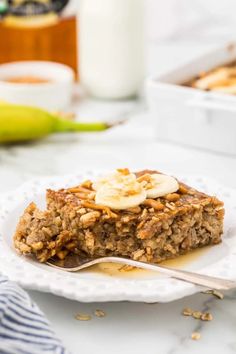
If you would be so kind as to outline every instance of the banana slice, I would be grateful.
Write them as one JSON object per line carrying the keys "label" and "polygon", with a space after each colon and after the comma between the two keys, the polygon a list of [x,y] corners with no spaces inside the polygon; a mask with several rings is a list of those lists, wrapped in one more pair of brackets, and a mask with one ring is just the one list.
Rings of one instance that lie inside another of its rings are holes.
{"label": "banana slice", "polygon": [[100,179],[93,184],[93,187],[96,192],[95,200],[96,204],[104,205],[116,210],[122,210],[138,206],[144,202],[146,198],[154,198],[161,197],[170,193],[176,192],[179,188],[179,185],[176,179],[170,176],[161,174],[146,174],[138,178],[136,178],[135,174],[131,173],[126,169],[122,170],[118,170],[114,173]]}
{"label": "banana slice", "polygon": [[175,192],[179,189],[179,185],[176,179],[170,176],[161,174],[147,174],[137,179],[144,186],[142,187],[146,189],[147,194],[147,198],[156,198],[161,197],[170,193],[174,193]]}
{"label": "banana slice", "polygon": [[206,90],[216,86],[220,84],[225,81],[229,77],[229,73],[226,68],[221,68],[217,70],[208,74],[204,77],[195,81],[193,85],[195,88]]}
{"label": "banana slice", "polygon": [[130,173],[128,169],[120,169],[115,172],[101,178],[94,182],[92,186],[95,191],[98,191],[101,187],[111,185],[124,184],[128,185],[129,183],[130,185],[135,182],[136,182],[136,178],[135,174],[131,173]]}
{"label": "banana slice", "polygon": [[211,90],[213,91],[225,93],[230,94],[236,94],[236,85],[234,84],[235,85],[225,86],[219,86],[212,89]]}
{"label": "banana slice", "polygon": [[135,175],[133,176],[128,175],[120,179],[120,175],[118,179],[109,180],[109,183],[105,183],[97,189],[95,200],[96,204],[104,205],[110,207],[111,209],[122,210],[134,207],[140,205],[146,198],[147,194],[145,190],[140,183],[137,182]]}

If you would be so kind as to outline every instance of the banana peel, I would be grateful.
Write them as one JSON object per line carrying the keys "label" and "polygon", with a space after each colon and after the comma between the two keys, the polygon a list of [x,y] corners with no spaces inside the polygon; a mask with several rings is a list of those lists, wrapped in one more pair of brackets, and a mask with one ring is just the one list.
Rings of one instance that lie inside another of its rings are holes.
{"label": "banana peel", "polygon": [[85,123],[69,120],[48,112],[42,109],[34,107],[9,104],[1,101],[0,106],[0,143],[8,143],[33,140],[43,138],[50,134],[60,132],[94,132],[103,131],[112,126],[104,122]]}

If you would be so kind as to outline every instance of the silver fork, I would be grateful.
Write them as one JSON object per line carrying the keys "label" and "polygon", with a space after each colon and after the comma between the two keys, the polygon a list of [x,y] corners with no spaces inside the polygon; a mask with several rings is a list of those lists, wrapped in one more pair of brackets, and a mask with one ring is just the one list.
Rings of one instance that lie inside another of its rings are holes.
{"label": "silver fork", "polygon": [[197,273],[176,269],[171,268],[157,264],[147,263],[124,258],[120,257],[104,257],[93,259],[84,259],[82,262],[80,257],[72,256],[74,257],[68,257],[63,261],[51,259],[46,263],[50,266],[64,271],[71,272],[76,272],[90,267],[97,264],[104,263],[113,263],[125,265],[128,265],[139,268],[158,272],[169,276],[173,278],[197,285],[205,287],[209,289],[226,290],[236,288],[236,281],[219,278]]}

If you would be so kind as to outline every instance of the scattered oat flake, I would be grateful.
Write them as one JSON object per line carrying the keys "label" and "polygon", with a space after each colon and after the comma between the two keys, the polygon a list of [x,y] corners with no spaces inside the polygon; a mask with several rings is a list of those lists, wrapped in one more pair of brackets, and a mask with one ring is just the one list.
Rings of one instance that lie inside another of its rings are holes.
{"label": "scattered oat flake", "polygon": [[195,311],[190,308],[184,308],[182,312],[183,315],[186,316],[190,316],[194,318],[195,319],[199,319],[203,321],[212,321],[213,319],[212,313],[206,312]]}
{"label": "scattered oat flake", "polygon": [[213,317],[211,313],[207,312],[206,313],[202,313],[201,318],[201,320],[206,321],[212,321],[213,319]]}
{"label": "scattered oat flake", "polygon": [[76,320],[84,321],[88,321],[92,319],[92,317],[90,315],[86,314],[82,314],[78,313],[75,317]]}
{"label": "scattered oat flake", "polygon": [[193,332],[191,336],[192,339],[195,340],[199,340],[201,338],[201,334],[198,332]]}
{"label": "scattered oat flake", "polygon": [[97,309],[94,311],[94,315],[101,318],[106,316],[106,314],[103,310]]}
{"label": "scattered oat flake", "polygon": [[209,294],[213,295],[219,299],[223,300],[222,299],[224,298],[224,294],[216,290],[208,290],[204,292],[205,294]]}
{"label": "scattered oat flake", "polygon": [[202,313],[199,311],[194,311],[192,314],[193,318],[197,319],[201,319]]}
{"label": "scattered oat flake", "polygon": [[184,308],[182,312],[183,315],[186,316],[192,316],[193,312],[194,311],[190,308]]}

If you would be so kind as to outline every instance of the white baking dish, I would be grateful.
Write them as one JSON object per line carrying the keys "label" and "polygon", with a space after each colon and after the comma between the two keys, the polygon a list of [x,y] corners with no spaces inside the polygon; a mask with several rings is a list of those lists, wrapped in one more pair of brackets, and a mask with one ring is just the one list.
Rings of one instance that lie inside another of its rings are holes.
{"label": "white baking dish", "polygon": [[236,154],[236,96],[220,93],[208,92],[193,88],[179,85],[194,77],[200,72],[209,70],[226,63],[236,60],[236,43],[230,43],[179,68],[160,77],[147,79],[147,95],[150,111],[150,117],[152,122],[155,127],[157,139],[167,140],[179,143],[225,153]]}

